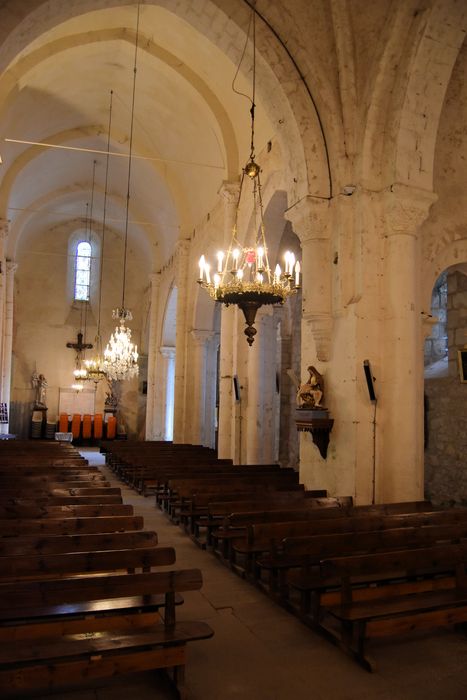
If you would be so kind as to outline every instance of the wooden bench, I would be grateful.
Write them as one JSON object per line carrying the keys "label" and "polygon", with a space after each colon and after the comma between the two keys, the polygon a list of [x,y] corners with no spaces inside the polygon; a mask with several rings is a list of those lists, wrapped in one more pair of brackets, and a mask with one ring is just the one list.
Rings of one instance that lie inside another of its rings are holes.
{"label": "wooden bench", "polygon": [[142,571],[150,571],[154,566],[170,565],[175,562],[175,554],[173,548],[148,546],[115,549],[81,550],[55,553],[45,552],[37,553],[3,555],[0,560],[0,581],[13,580],[18,581],[24,578],[39,580],[79,575],[125,571],[133,572],[138,569]]}
{"label": "wooden bench", "polygon": [[[8,639],[0,644],[0,690],[3,699],[27,695],[34,691],[73,687],[83,681],[99,679],[124,673],[160,668],[170,673],[181,697],[185,697],[184,676],[187,643],[211,637],[213,630],[203,622],[176,622],[175,594],[200,589],[202,584],[201,572],[195,569],[172,571],[42,581],[40,587],[29,582],[0,585],[0,635],[7,628]],[[163,619],[159,617],[160,595],[164,596]]]}
{"label": "wooden bench", "polygon": [[[258,558],[255,563],[259,570],[268,572],[267,589],[283,605],[301,617],[304,621],[313,625],[318,618],[321,601],[329,602],[335,600],[332,593],[324,592],[329,585],[321,580],[318,567],[321,560],[325,558],[363,553],[428,546],[444,541],[457,541],[467,536],[467,524],[441,525],[389,529],[354,533],[325,534],[309,537],[288,538],[283,540],[279,549]],[[299,606],[295,604],[290,592],[299,594]]]}
{"label": "wooden bench", "polygon": [[[259,523],[246,526],[246,536],[234,538],[230,550],[231,559],[230,563],[233,568],[243,575],[254,577],[256,572],[254,565],[256,557],[263,553],[273,551],[286,537],[309,536],[320,534],[329,534],[341,532],[358,532],[406,527],[420,527],[424,525],[451,524],[458,522],[467,522],[467,509],[459,508],[442,511],[434,511],[397,514],[381,514],[369,512],[364,514],[350,515],[343,513],[341,517],[336,517],[336,509],[326,509],[315,513],[311,510],[307,512],[306,519],[295,521],[285,522]],[[245,566],[239,565],[238,554],[245,559]]]}
{"label": "wooden bench", "polygon": [[286,510],[308,508],[306,501],[310,498],[323,497],[323,490],[305,491],[300,489],[291,491],[247,492],[220,494],[215,495],[209,494],[194,494],[192,498],[192,509],[191,532],[201,540],[200,530],[204,529],[206,534],[205,541],[207,547],[214,547],[213,535],[216,529],[224,523],[227,516],[233,513],[249,512]]}
{"label": "wooden bench", "polygon": [[123,532],[114,532],[73,535],[25,535],[17,537],[0,537],[0,557],[22,555],[27,556],[41,554],[61,554],[71,552],[102,551],[112,549],[132,549],[158,546],[157,532],[146,530]]}
{"label": "wooden bench", "polygon": [[144,522],[142,516],[133,516],[130,510],[128,515],[94,515],[73,517],[70,513],[59,515],[54,518],[32,518],[19,519],[11,518],[0,520],[0,532],[4,538],[38,534],[47,535],[65,535],[116,532],[142,530]]}
{"label": "wooden bench", "polygon": [[63,505],[122,504],[122,498],[120,489],[109,488],[105,489],[82,488],[76,489],[53,489],[49,491],[45,489],[34,489],[27,488],[16,490],[5,490],[0,493],[0,507],[5,506],[18,504],[22,506],[31,505],[47,505],[56,506]]}
{"label": "wooden bench", "polygon": [[[325,635],[354,657],[365,668],[371,671],[373,667],[366,655],[365,646],[367,639],[449,626],[467,621],[467,580],[465,568],[467,561],[467,543],[438,545],[434,547],[338,558],[323,561],[321,567],[322,578],[340,579],[340,603],[325,607],[326,616],[321,623],[321,629]],[[376,581],[375,594],[372,600],[353,600],[354,591],[362,587],[364,581],[369,585]],[[382,581],[382,576],[388,581],[414,581],[413,589],[409,592],[397,593],[392,585],[389,591]],[[417,578],[421,577],[441,582],[439,589],[427,590],[417,590]],[[339,630],[335,631],[329,619],[339,622]],[[448,589],[442,585],[446,579],[453,583]]]}
{"label": "wooden bench", "polygon": [[41,505],[37,505],[25,498],[24,501],[18,499],[14,504],[8,505],[0,504],[0,519],[24,519],[80,517],[96,517],[108,515],[133,515],[133,506],[119,503],[115,504],[77,505],[51,505],[47,504]]}

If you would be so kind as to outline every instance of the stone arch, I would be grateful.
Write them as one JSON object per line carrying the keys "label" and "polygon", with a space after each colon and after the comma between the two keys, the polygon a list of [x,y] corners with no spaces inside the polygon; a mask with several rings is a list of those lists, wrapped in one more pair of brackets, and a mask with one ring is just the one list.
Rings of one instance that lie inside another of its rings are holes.
{"label": "stone arch", "polygon": [[[296,71],[279,40],[265,25],[259,24],[257,35],[258,62],[262,71],[261,96],[273,122],[278,125],[278,137],[283,147],[291,202],[309,193],[323,197],[329,197],[329,183],[328,160],[322,135],[316,115],[301,79],[290,80],[290,73]],[[239,57],[250,10],[240,0],[227,10],[225,0],[212,0],[206,3],[202,12],[197,12],[189,0],[182,0],[175,8],[170,0],[156,0],[144,4],[160,6],[182,18],[228,55],[236,65]],[[85,0],[78,6],[53,0],[42,3],[37,0],[31,0],[28,11],[22,13],[5,8],[5,39],[0,60],[0,70],[4,70],[17,54],[42,33],[74,16],[109,6],[108,0]],[[120,7],[127,4],[126,0],[113,0],[112,7]]]}
{"label": "stone arch", "polygon": [[[42,209],[53,202],[58,203],[66,198],[68,202],[70,195],[82,196],[82,190],[78,184],[73,186],[64,188],[58,192],[50,193],[31,203],[30,211],[22,212],[11,227],[8,242],[8,254],[13,259],[16,257],[21,236],[37,211]],[[136,236],[134,227],[130,232],[130,236],[134,241],[138,240],[139,246],[145,255],[152,257],[152,251],[148,243],[143,235]],[[106,231],[111,230],[117,235],[122,236],[122,231],[108,219],[106,222]],[[60,219],[60,225],[67,225],[69,221],[73,221],[77,217],[64,217]],[[125,202],[120,198],[116,198],[114,202],[124,210]],[[95,221],[95,228],[97,231],[102,228],[102,222]],[[96,188],[96,192],[99,192],[99,188]]]}
{"label": "stone arch", "polygon": [[[47,147],[31,146],[21,153],[4,175],[0,189],[0,212],[0,216],[8,219],[8,203],[16,180],[28,165],[33,162],[35,158],[39,157]],[[179,228],[187,223],[183,218],[183,213],[186,208],[183,204],[185,196],[181,187],[177,181],[174,173],[167,174],[160,165],[153,161],[152,165],[159,175],[164,175],[164,183],[168,183],[169,199],[175,204],[175,209],[172,214],[174,221],[174,225]],[[81,138],[85,136],[93,136],[102,134],[102,127],[90,125],[86,127],[75,128],[51,135],[47,138],[54,143],[61,145],[74,138]],[[9,254],[13,257],[20,233],[15,226],[16,233],[10,236],[9,243]],[[144,151],[143,144],[136,141],[136,150]],[[58,198],[64,194],[63,190],[48,197]],[[72,189],[78,193],[83,190],[76,184]],[[120,136],[114,132],[113,139],[118,144]],[[96,192],[103,192],[102,188],[96,183]],[[180,211],[181,217],[180,224],[175,218]],[[123,135],[120,140],[123,141]]]}
{"label": "stone arch", "polygon": [[442,239],[431,257],[425,266],[422,295],[423,308],[427,310],[430,309],[431,301],[431,293],[436,280],[443,271],[450,267],[467,262],[467,236],[453,240],[447,233]]}
{"label": "stone arch", "polygon": [[[97,30],[74,35],[61,38],[45,45],[18,60],[0,79],[0,111],[8,106],[9,101],[15,97],[14,87],[24,74],[36,66],[43,60],[59,56],[61,52],[73,47],[102,42],[119,40],[127,42],[132,46],[135,42],[135,32],[124,27],[104,30]],[[163,62],[187,81],[207,104],[214,115],[222,134],[226,157],[227,178],[234,177],[238,171],[237,145],[231,121],[224,107],[204,80],[173,54],[143,35],[140,39],[140,50]]]}
{"label": "stone arch", "polygon": [[466,6],[453,0],[435,0],[429,9],[421,11],[413,1],[394,5],[387,22],[375,73],[368,82],[368,89],[373,95],[367,115],[362,157],[362,174],[365,185],[371,189],[381,189],[396,182],[430,191],[433,189],[433,163],[440,115],[452,71],[465,35]]}

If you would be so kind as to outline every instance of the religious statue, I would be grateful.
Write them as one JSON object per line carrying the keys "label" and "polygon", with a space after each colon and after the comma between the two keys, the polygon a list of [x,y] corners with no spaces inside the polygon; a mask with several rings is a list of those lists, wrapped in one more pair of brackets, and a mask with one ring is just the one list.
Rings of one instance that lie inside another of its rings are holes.
{"label": "religious statue", "polygon": [[35,408],[40,409],[47,408],[46,401],[46,391],[48,384],[46,379],[43,374],[37,374],[37,371],[34,371],[32,377],[32,386],[36,389],[35,404]]}
{"label": "religious statue", "polygon": [[299,408],[308,409],[323,408],[321,401],[322,402],[324,395],[324,378],[313,365],[308,367],[309,378],[307,382],[299,386],[297,393],[297,403]]}
{"label": "religious statue", "polygon": [[106,391],[106,395],[104,407],[104,411],[107,413],[116,413],[119,401],[119,387],[117,382],[113,380],[107,379],[108,387],[108,391]]}

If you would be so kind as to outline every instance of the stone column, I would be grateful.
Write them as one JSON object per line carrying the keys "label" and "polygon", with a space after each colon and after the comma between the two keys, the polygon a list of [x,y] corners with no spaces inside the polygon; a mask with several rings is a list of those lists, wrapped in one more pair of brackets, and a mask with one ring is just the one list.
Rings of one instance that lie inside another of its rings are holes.
{"label": "stone column", "polygon": [[146,440],[155,440],[154,408],[154,404],[157,392],[156,389],[156,344],[157,324],[159,312],[158,303],[159,299],[160,277],[160,273],[154,273],[150,275],[151,287],[151,297],[149,327],[148,356],[148,372],[147,395],[146,430]]}
{"label": "stone column", "polygon": [[0,219],[0,368],[2,365],[3,333],[4,324],[5,308],[6,282],[6,246],[8,238],[9,226],[9,222],[3,219]]}
{"label": "stone column", "polygon": [[247,464],[253,464],[272,463],[274,458],[274,439],[273,406],[275,386],[276,352],[275,325],[273,321],[273,307],[262,307],[258,312],[255,324],[258,331],[253,344],[248,350],[248,395],[247,418],[245,430]]}
{"label": "stone column", "polygon": [[[232,458],[232,444],[235,444],[234,402],[233,389],[234,363],[236,338],[237,316],[236,309],[222,307],[221,319],[220,347],[219,406],[218,437],[218,457],[223,458]],[[225,182],[220,192],[224,202],[224,248],[230,244],[235,217],[239,188],[239,184]]]}
{"label": "stone column", "polygon": [[164,360],[164,365],[161,380],[162,380],[158,391],[159,399],[158,403],[160,416],[159,421],[161,428],[161,432],[164,440],[173,440],[174,424],[174,402],[175,398],[174,394],[175,384],[175,364],[176,352],[174,347],[161,346],[160,351],[161,355]]}
{"label": "stone column", "polygon": [[381,501],[403,501],[423,498],[424,488],[423,459],[423,377],[422,324],[419,271],[421,266],[418,234],[419,228],[428,215],[436,196],[431,192],[394,184],[385,196],[384,213],[386,228],[385,244],[384,297],[385,314],[384,327],[384,362],[383,383],[379,407],[383,424],[382,438],[383,442],[380,479],[379,497]]}
{"label": "stone column", "polygon": [[303,290],[302,297],[303,319],[305,328],[302,328],[302,347],[306,347],[309,354],[309,338],[310,332],[314,341],[317,359],[321,361],[326,361],[330,360],[331,338],[333,325],[332,314],[332,297],[331,284],[332,278],[330,262],[331,203],[327,200],[305,197],[297,204],[286,212],[286,217],[291,221],[294,231],[301,241],[302,249],[302,280]]}
{"label": "stone column", "polygon": [[193,329],[191,333],[194,348],[194,352],[191,358],[191,380],[193,383],[193,402],[190,417],[189,437],[192,444],[204,444],[207,399],[208,395],[207,368],[208,364],[207,362],[208,346],[215,333],[211,331]]}
{"label": "stone column", "polygon": [[186,364],[187,312],[188,261],[190,245],[190,240],[181,240],[177,242],[175,282],[178,292],[177,299],[176,332],[175,376],[174,399],[174,442],[181,443],[185,442],[186,420],[186,385],[186,377],[185,372]]}
{"label": "stone column", "polygon": [[[6,262],[6,279],[5,310],[5,319],[3,333],[1,378],[2,376],[1,397],[1,401],[9,405],[10,401],[11,385],[12,357],[13,325],[14,303],[14,275],[17,268],[17,264],[13,262]],[[0,427],[3,433],[9,433],[9,424],[4,424]],[[10,409],[8,412],[10,416]]]}

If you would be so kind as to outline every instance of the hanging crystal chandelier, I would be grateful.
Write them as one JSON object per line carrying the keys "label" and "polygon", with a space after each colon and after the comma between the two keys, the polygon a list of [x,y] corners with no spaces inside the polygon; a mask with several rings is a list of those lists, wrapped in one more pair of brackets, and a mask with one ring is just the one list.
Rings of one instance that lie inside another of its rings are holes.
{"label": "hanging crystal chandelier", "polygon": [[125,327],[125,321],[132,321],[132,315],[130,311],[124,308],[118,308],[113,311],[113,318],[119,320],[120,325],[116,327],[104,351],[103,370],[107,378],[111,380],[122,380],[131,379],[139,374],[137,346],[131,342],[131,330]]}
{"label": "hanging crystal chandelier", "polygon": [[106,370],[102,348],[102,342],[100,330],[101,320],[102,296],[105,241],[106,227],[106,219],[109,171],[110,146],[112,119],[113,91],[110,91],[109,111],[107,141],[107,149],[105,173],[105,181],[103,205],[102,232],[101,246],[102,254],[99,283],[99,298],[97,328],[96,336],[94,341],[95,353],[91,358],[85,359],[84,364],[86,372],[85,379],[93,381],[97,385],[98,382],[107,377]]}
{"label": "hanging crystal chandelier", "polygon": [[130,186],[131,175],[135,98],[139,28],[140,7],[138,3],[137,10],[137,16],[133,73],[133,83],[129,147],[126,207],[123,268],[122,301],[121,306],[113,311],[113,318],[118,320],[120,325],[116,327],[105,349],[103,365],[104,371],[108,379],[115,380],[129,380],[139,374],[137,346],[131,342],[131,330],[125,327],[125,322],[132,320],[132,312],[125,307],[125,292],[129,214]]}
{"label": "hanging crystal chandelier", "polygon": [[[296,293],[300,286],[300,262],[296,261],[294,253],[287,251],[285,255],[285,266],[283,271],[278,263],[273,273],[269,264],[268,249],[265,232],[260,175],[261,167],[255,162],[254,132],[256,67],[255,13],[253,8],[253,86],[250,111],[251,119],[251,147],[249,159],[242,172],[231,240],[228,250],[217,252],[217,265],[213,269],[203,254],[199,261],[199,275],[198,282],[210,295],[216,301],[227,305],[237,305],[243,312],[247,326],[244,331],[248,344],[252,345],[257,331],[254,326],[257,310],[264,305],[278,304],[282,305],[289,296]],[[245,177],[253,183],[253,218],[255,229],[253,246],[243,246],[237,238],[237,227],[241,199],[244,188]]]}

